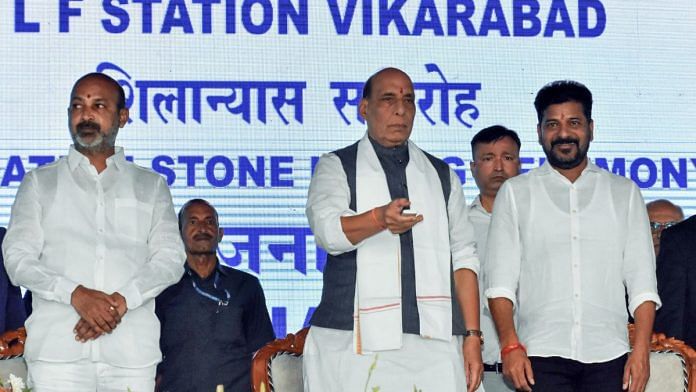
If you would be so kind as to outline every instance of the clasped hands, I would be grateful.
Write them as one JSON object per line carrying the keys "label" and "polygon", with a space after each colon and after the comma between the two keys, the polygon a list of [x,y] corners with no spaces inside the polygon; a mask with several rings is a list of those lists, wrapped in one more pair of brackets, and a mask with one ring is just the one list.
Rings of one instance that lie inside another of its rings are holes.
{"label": "clasped hands", "polygon": [[71,304],[79,315],[80,319],[73,330],[76,340],[82,342],[96,339],[106,333],[111,333],[118,325],[127,311],[127,304],[125,298],[116,291],[110,295],[98,290],[90,289],[80,285],[73,292],[71,296]]}

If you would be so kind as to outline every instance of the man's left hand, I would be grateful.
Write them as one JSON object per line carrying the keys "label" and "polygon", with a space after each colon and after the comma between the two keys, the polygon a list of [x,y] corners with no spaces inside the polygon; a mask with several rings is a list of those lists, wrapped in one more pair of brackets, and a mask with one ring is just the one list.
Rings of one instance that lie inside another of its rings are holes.
{"label": "man's left hand", "polygon": [[634,347],[634,350],[630,353],[624,369],[623,382],[623,389],[632,392],[644,392],[650,374],[649,355],[649,350],[646,348]]}
{"label": "man's left hand", "polygon": [[80,342],[84,343],[90,340],[94,340],[102,336],[104,334],[98,331],[91,327],[89,323],[84,319],[80,318],[73,331],[75,334],[75,339]]}
{"label": "man's left hand", "polygon": [[[78,341],[83,343],[89,340],[95,340],[105,334],[103,333],[105,332],[99,331],[91,326],[85,319],[81,317],[78,322],[75,326],[73,331],[75,334],[75,339]],[[123,315],[117,307],[112,307],[110,311],[114,317],[118,317],[119,321]]]}
{"label": "man's left hand", "polygon": [[479,338],[475,336],[469,336],[464,338],[463,349],[465,374],[467,382],[467,391],[472,392],[478,389],[482,380],[483,368],[481,349],[481,342]]}

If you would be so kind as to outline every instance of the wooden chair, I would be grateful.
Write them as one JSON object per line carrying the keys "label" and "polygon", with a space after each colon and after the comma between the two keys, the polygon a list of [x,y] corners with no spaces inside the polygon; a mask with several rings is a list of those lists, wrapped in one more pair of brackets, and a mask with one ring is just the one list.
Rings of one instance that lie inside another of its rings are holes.
{"label": "wooden chair", "polygon": [[4,332],[0,337],[0,359],[9,359],[22,356],[24,349],[24,345],[26,338],[26,331],[24,327],[20,327],[19,329]]}
{"label": "wooden chair", "polygon": [[252,363],[252,384],[254,392],[303,392],[302,354],[309,327],[302,329],[295,334],[289,334],[283,339],[277,339],[264,346],[255,353]]}
{"label": "wooden chair", "polygon": [[[661,333],[653,333],[651,338],[650,371],[650,378],[646,388],[646,392],[669,392],[673,391],[686,392],[696,392],[696,351],[691,347],[682,341],[674,338],[668,337]],[[634,340],[634,326],[629,324],[629,338],[632,347]]]}
{"label": "wooden chair", "polygon": [[[254,392],[303,392],[302,367],[302,354],[307,333],[309,329],[305,328],[294,334],[289,334],[283,339],[276,339],[260,349],[254,356],[252,366],[252,383]],[[651,352],[650,357],[651,375],[645,392],[696,392],[696,351],[682,341],[674,338],[670,338],[661,333],[653,333],[651,339]],[[632,347],[634,340],[634,327],[631,323],[628,327],[630,343]]]}
{"label": "wooden chair", "polygon": [[24,345],[26,337],[26,329],[22,327],[16,330],[7,331],[0,336],[0,378],[3,382],[8,379],[10,373],[22,378],[26,380],[27,370],[23,357]]}

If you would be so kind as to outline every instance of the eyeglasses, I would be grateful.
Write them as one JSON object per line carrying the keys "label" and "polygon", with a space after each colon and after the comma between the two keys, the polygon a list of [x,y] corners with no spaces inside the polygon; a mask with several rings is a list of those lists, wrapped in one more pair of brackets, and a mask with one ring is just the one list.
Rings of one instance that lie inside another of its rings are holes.
{"label": "eyeglasses", "polygon": [[663,222],[665,223],[650,221],[650,227],[653,232],[657,232],[666,229],[675,225],[679,222],[675,221]]}

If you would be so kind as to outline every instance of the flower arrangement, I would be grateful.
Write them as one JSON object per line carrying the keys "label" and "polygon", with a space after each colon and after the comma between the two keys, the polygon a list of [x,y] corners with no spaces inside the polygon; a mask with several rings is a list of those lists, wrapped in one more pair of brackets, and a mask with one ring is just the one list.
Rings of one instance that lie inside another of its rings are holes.
{"label": "flower arrangement", "polygon": [[26,386],[22,378],[18,377],[13,374],[10,374],[8,379],[4,383],[0,379],[0,392],[31,392],[31,389]]}

